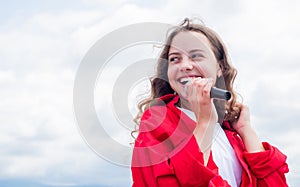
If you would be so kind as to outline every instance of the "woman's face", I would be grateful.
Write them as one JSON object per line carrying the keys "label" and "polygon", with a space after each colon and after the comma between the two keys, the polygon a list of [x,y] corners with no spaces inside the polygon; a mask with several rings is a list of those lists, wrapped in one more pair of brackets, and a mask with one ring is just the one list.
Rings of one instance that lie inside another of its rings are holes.
{"label": "woman's face", "polygon": [[193,31],[185,31],[177,34],[172,40],[169,52],[168,63],[168,76],[169,82],[173,90],[177,92],[181,98],[186,98],[187,96],[185,89],[185,84],[192,78],[199,78],[197,77],[206,78],[212,78],[214,83],[215,83],[217,76],[220,76],[221,72],[219,65],[211,48],[210,43],[206,36],[201,33]]}

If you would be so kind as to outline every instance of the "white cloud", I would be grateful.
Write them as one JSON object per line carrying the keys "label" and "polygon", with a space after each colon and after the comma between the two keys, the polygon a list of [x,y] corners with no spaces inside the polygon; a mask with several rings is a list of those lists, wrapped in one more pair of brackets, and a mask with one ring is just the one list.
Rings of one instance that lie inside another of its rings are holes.
{"label": "white cloud", "polygon": [[[14,26],[7,30],[1,30],[0,42],[3,47],[0,53],[4,70],[0,74],[1,90],[0,97],[5,98],[1,104],[1,127],[1,162],[1,176],[11,178],[18,177],[34,178],[42,181],[55,182],[98,183],[102,183],[101,179],[108,178],[106,174],[99,178],[93,178],[89,176],[96,171],[101,173],[101,167],[108,165],[93,153],[84,142],[74,122],[72,103],[72,93],[75,70],[74,65],[80,62],[79,55],[74,53],[79,50],[82,54],[86,51],[81,51],[82,46],[74,38],[70,39],[67,34],[77,31],[79,25],[90,24],[85,21],[95,22],[92,12],[87,15],[80,13],[56,15],[48,13],[28,18],[23,24]],[[71,18],[77,19],[81,17],[81,20],[64,25]],[[103,183],[109,184],[109,180],[103,180]]]}
{"label": "white cloud", "polygon": [[1,84],[14,83],[16,80],[15,73],[12,71],[1,71],[0,74],[0,86]]}
{"label": "white cloud", "polygon": [[[197,16],[218,32],[228,45],[233,62],[239,71],[237,83],[237,87],[251,108],[255,125],[263,139],[267,139],[276,144],[288,155],[291,173],[297,171],[297,158],[300,154],[296,145],[299,129],[295,128],[299,114],[299,89],[296,83],[299,79],[298,50],[300,28],[297,24],[300,17],[297,9],[299,5],[298,1],[233,1],[221,3],[217,1],[173,1],[161,2],[150,6],[132,1],[115,0],[111,1],[83,0],[82,4],[90,9],[72,10],[72,6],[66,7],[67,11],[49,11],[25,17],[23,23],[14,17],[3,22],[0,28],[1,60],[0,83],[1,88],[0,97],[4,98],[0,104],[0,115],[1,123],[0,128],[1,152],[0,156],[1,164],[0,171],[2,178],[16,176],[34,178],[53,184],[70,183],[100,183],[129,186],[130,180],[130,172],[128,168],[123,169],[101,160],[85,145],[74,122],[74,117],[72,113],[72,95],[73,83],[77,67],[84,55],[93,44],[104,35],[116,29],[129,24],[148,21],[157,21],[175,24],[181,21],[185,17]],[[112,132],[120,143],[126,140],[121,132]],[[292,174],[290,179],[295,187],[299,176]],[[107,90],[101,90],[101,94],[109,94]],[[272,120],[272,115],[277,115],[276,120]],[[111,181],[111,175],[118,180]],[[287,124],[280,125],[285,120]]]}
{"label": "white cloud", "polygon": [[128,0],[113,0],[109,1],[101,0],[82,0],[82,2],[88,5],[103,7],[103,6],[105,7],[109,7],[121,4],[125,2],[128,2]]}

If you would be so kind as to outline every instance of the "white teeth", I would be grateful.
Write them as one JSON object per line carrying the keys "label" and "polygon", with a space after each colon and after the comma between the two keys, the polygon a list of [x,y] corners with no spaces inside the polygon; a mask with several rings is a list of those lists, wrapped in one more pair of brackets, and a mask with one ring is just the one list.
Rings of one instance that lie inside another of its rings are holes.
{"label": "white teeth", "polygon": [[193,78],[191,77],[184,77],[186,78],[181,78],[180,81],[181,83],[185,83],[186,84],[191,83],[191,82]]}

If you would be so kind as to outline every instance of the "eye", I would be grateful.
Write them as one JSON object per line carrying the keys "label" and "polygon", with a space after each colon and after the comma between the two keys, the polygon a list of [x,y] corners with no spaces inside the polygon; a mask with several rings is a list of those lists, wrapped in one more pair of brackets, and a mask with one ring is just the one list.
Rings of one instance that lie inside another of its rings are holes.
{"label": "eye", "polygon": [[190,58],[193,60],[199,60],[204,57],[201,53],[194,53],[190,55]]}
{"label": "eye", "polygon": [[167,60],[171,63],[175,63],[179,61],[181,59],[177,56],[173,56],[169,57],[169,60]]}

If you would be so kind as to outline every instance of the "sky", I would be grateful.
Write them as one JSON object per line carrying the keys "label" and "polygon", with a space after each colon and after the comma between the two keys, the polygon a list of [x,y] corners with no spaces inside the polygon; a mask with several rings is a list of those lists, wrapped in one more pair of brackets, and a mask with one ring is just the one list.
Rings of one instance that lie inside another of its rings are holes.
{"label": "sky", "polygon": [[[93,128],[87,130],[92,137],[87,137],[74,108],[74,90],[77,75],[92,49],[97,49],[95,44],[113,32],[135,23],[156,22],[175,25],[187,17],[200,19],[219,34],[228,48],[232,64],[237,68],[238,72],[234,88],[243,96],[243,102],[250,107],[252,124],[257,131],[261,140],[269,142],[287,155],[290,172],[286,177],[290,186],[300,186],[300,151],[298,143],[300,141],[298,120],[300,116],[300,89],[298,81],[300,77],[299,50],[300,34],[300,2],[295,0],[256,0],[248,1],[184,0],[149,1],[127,0],[69,0],[21,1],[14,0],[5,2],[0,0],[0,147],[0,186],[33,187],[65,186],[88,187],[116,186],[123,187],[131,186],[131,174],[128,165],[132,140],[130,136],[131,126],[117,120],[123,115],[112,111],[115,107],[114,92],[113,87],[131,63],[154,57],[158,54],[157,49],[153,50],[153,44],[145,44],[128,46],[114,55],[95,82],[93,106],[102,125],[109,138],[99,137]],[[125,94],[128,99],[125,104],[132,117],[136,110],[132,102],[140,96],[140,91],[149,89],[144,79],[133,84]],[[108,143],[113,139],[116,143],[116,148]],[[105,52],[105,48],[94,55],[98,56]],[[92,143],[99,140],[103,143],[97,145]]]}

